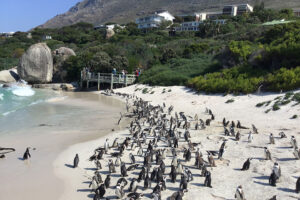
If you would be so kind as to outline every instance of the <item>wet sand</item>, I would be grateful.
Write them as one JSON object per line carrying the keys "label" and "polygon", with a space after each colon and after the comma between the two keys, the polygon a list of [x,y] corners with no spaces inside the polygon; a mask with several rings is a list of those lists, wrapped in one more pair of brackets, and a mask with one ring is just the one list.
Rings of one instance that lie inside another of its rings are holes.
{"label": "wet sand", "polygon": [[[48,102],[35,105],[27,108],[19,112],[13,113],[5,118],[1,118],[0,125],[2,127],[0,131],[1,135],[0,146],[15,148],[16,152],[7,154],[5,159],[0,159],[0,199],[11,200],[21,199],[24,200],[50,200],[59,199],[64,190],[64,186],[63,181],[55,176],[53,167],[53,163],[60,153],[71,145],[95,139],[110,133],[112,129],[118,130],[122,130],[122,125],[117,126],[116,123],[120,116],[120,112],[124,112],[125,107],[121,101],[103,96],[96,95],[89,93],[63,93],[64,98],[53,99]],[[23,162],[22,157],[26,147],[33,147],[37,150],[31,150],[32,158],[28,161]]]}

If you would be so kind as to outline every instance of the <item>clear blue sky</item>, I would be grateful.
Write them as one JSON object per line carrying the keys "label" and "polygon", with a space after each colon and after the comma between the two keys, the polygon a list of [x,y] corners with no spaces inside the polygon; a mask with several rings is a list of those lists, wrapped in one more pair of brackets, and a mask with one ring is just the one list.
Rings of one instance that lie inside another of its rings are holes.
{"label": "clear blue sky", "polygon": [[61,14],[67,11],[80,0],[0,0],[0,32],[21,31],[27,31],[37,26],[42,24],[58,14]]}

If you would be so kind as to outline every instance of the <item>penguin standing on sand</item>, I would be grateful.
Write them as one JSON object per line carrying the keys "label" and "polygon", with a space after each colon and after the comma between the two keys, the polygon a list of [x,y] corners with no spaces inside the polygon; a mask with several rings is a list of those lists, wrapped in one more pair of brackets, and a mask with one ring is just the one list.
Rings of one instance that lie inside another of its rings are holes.
{"label": "penguin standing on sand", "polygon": [[102,184],[100,186],[96,191],[96,195],[94,196],[99,196],[101,200],[102,197],[103,198],[106,192],[105,186],[106,185]]}
{"label": "penguin standing on sand", "polygon": [[104,146],[105,152],[107,154],[109,147],[109,145],[108,140],[110,139],[106,139]]}
{"label": "penguin standing on sand", "polygon": [[251,143],[253,140],[253,136],[252,132],[249,132],[248,137],[248,143]]}
{"label": "penguin standing on sand", "polygon": [[137,190],[137,181],[134,177],[131,183],[129,188],[129,192],[136,192]]}
{"label": "penguin standing on sand", "polygon": [[128,176],[127,173],[127,171],[126,166],[124,162],[122,162],[121,165],[121,173],[122,177],[124,177]]}
{"label": "penguin standing on sand", "polygon": [[270,185],[275,187],[276,185],[277,176],[276,175],[274,171],[273,170],[269,178],[269,183]]}
{"label": "penguin standing on sand", "polygon": [[271,132],[269,137],[270,141],[270,144],[275,144],[275,140],[273,134]]}
{"label": "penguin standing on sand", "polygon": [[206,171],[204,185],[207,187],[212,187],[211,184],[211,173],[208,171]]}
{"label": "penguin standing on sand", "polygon": [[271,154],[267,147],[264,147],[265,153],[265,159],[267,160],[271,160]]}
{"label": "penguin standing on sand", "polygon": [[241,185],[239,186],[238,187],[235,194],[235,199],[238,200],[246,200],[244,194],[243,190]]}
{"label": "penguin standing on sand", "polygon": [[296,182],[296,193],[299,193],[300,191],[300,177],[299,177]]}
{"label": "penguin standing on sand", "polygon": [[29,153],[29,148],[30,147],[26,148],[26,150],[23,156],[23,160],[26,160],[30,158],[31,156],[30,151]]}
{"label": "penguin standing on sand", "polygon": [[240,170],[244,171],[249,169],[250,165],[250,158],[248,158],[244,163],[242,169]]}
{"label": "penguin standing on sand", "polygon": [[116,186],[115,193],[119,199],[122,199],[125,194],[124,190],[123,189],[124,187],[119,184]]}
{"label": "penguin standing on sand", "polygon": [[129,156],[131,163],[131,164],[135,164],[135,158],[131,152],[129,155]]}
{"label": "penguin standing on sand", "polygon": [[177,175],[175,166],[172,165],[171,168],[170,177],[172,182],[175,183],[176,181],[176,177]]}
{"label": "penguin standing on sand", "polygon": [[108,164],[109,168],[109,172],[112,173],[116,173],[116,170],[114,165],[112,159],[109,159],[109,163]]}
{"label": "penguin standing on sand", "polygon": [[79,157],[77,153],[76,155],[73,162],[73,168],[77,168],[79,163]]}
{"label": "penguin standing on sand", "polygon": [[111,179],[110,175],[107,175],[107,176],[104,182],[105,188],[109,188],[110,187],[110,183]]}
{"label": "penguin standing on sand", "polygon": [[144,189],[151,188],[151,181],[148,173],[147,173],[145,178],[144,181]]}
{"label": "penguin standing on sand", "polygon": [[182,190],[187,190],[188,183],[186,178],[183,174],[181,175],[180,188]]}

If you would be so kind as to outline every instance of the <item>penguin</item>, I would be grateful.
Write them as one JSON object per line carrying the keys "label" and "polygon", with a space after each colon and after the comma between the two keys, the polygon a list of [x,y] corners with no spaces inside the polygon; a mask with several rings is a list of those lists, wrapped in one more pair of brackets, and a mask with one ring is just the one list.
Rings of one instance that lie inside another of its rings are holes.
{"label": "penguin", "polygon": [[299,160],[300,158],[300,150],[299,152],[298,148],[294,148],[294,152],[293,153],[296,159]]}
{"label": "penguin", "polygon": [[95,175],[97,183],[99,184],[103,182],[102,179],[102,177],[99,171],[95,171]]}
{"label": "penguin", "polygon": [[186,153],[185,158],[186,161],[190,161],[191,159],[191,152],[189,148]]}
{"label": "penguin", "polygon": [[99,160],[95,160],[95,166],[96,166],[98,170],[102,169],[102,166]]}
{"label": "penguin", "polygon": [[166,166],[164,162],[162,161],[161,160],[160,168],[163,174],[165,173],[165,170]]}
{"label": "penguin", "polygon": [[127,176],[127,171],[126,166],[124,162],[122,162],[121,165],[121,173],[122,177],[127,177],[128,175]]}
{"label": "penguin", "polygon": [[95,175],[92,179],[91,184],[90,182],[89,188],[93,187],[92,188],[92,191],[94,191],[99,187],[98,184],[96,176]]}
{"label": "penguin", "polygon": [[157,179],[157,168],[154,168],[151,174],[151,181],[156,181]]}
{"label": "penguin", "polygon": [[275,144],[275,140],[272,133],[271,132],[269,137],[270,141],[270,144]]}
{"label": "penguin", "polygon": [[276,195],[275,195],[271,198],[267,200],[277,200]]}
{"label": "penguin", "polygon": [[236,141],[239,141],[241,137],[241,135],[239,131],[238,131],[235,137]]}
{"label": "penguin", "polygon": [[114,148],[118,147],[118,138],[115,138],[113,142],[112,148],[113,147]]}
{"label": "penguin", "polygon": [[241,185],[239,186],[238,187],[235,194],[235,199],[238,200],[246,200],[244,194],[243,190]]}
{"label": "penguin", "polygon": [[106,188],[109,188],[110,186],[110,182],[111,178],[109,174],[108,174],[104,182]]}
{"label": "penguin", "polygon": [[183,191],[174,192],[169,199],[170,200],[182,200],[184,195],[185,190]]}
{"label": "penguin", "polygon": [[130,165],[127,169],[127,171],[131,171],[136,169],[139,165],[140,164],[132,164],[134,165]]}
{"label": "penguin", "polygon": [[248,137],[248,143],[251,143],[253,141],[253,137],[252,132],[249,132]]}
{"label": "penguin", "polygon": [[300,191],[300,177],[299,177],[296,182],[296,193],[299,193]]}
{"label": "penguin", "polygon": [[105,151],[106,155],[108,153],[109,145],[108,140],[110,139],[106,139],[104,146]]}
{"label": "penguin", "polygon": [[180,162],[179,160],[176,168],[176,173],[178,174],[182,174],[183,172],[183,167],[181,163]]}
{"label": "penguin", "polygon": [[240,170],[244,171],[249,169],[250,165],[250,158],[248,158],[244,163],[242,169]]}
{"label": "penguin", "polygon": [[273,170],[269,178],[269,183],[270,185],[275,187],[276,185],[277,176],[276,175],[274,171]]}
{"label": "penguin", "polygon": [[172,160],[172,161],[171,165],[176,167],[178,163],[178,160],[176,156],[174,156]]}
{"label": "penguin", "polygon": [[147,173],[145,178],[144,181],[144,189],[150,188],[151,186],[151,181],[148,173]]}
{"label": "penguin", "polygon": [[116,167],[120,166],[120,165],[122,161],[120,157],[121,156],[118,156],[115,161],[115,166],[118,166]]}
{"label": "penguin", "polygon": [[292,148],[296,148],[297,147],[298,149],[297,142],[294,136],[291,136],[291,142]]}
{"label": "penguin", "polygon": [[118,185],[119,184],[121,186],[125,187],[128,183],[128,181],[126,179],[122,177],[123,178],[118,179],[117,184]]}
{"label": "penguin", "polygon": [[134,194],[137,190],[137,179],[133,178],[129,187],[129,192],[134,192]]}
{"label": "penguin", "polygon": [[208,171],[206,171],[204,185],[207,187],[211,187],[212,189],[211,182],[211,173]]}
{"label": "penguin", "polygon": [[140,147],[137,153],[137,155],[142,156],[143,154],[143,149],[144,148]]}
{"label": "penguin", "polygon": [[140,173],[139,172],[138,182],[140,182],[140,181],[145,179],[145,175],[146,171],[145,167],[142,167],[142,169]]}
{"label": "penguin", "polygon": [[209,162],[211,167],[216,167],[216,165],[213,157],[212,154],[209,154],[208,156],[208,160]]}
{"label": "penguin", "polygon": [[281,139],[286,138],[287,138],[287,137],[284,132],[280,132],[279,135]]}
{"label": "penguin", "polygon": [[97,156],[97,159],[100,160],[102,159],[104,152],[103,148],[102,150],[100,150]]}
{"label": "penguin", "polygon": [[131,163],[131,164],[135,164],[135,158],[131,152],[129,155],[129,156]]}
{"label": "penguin", "polygon": [[131,193],[130,193],[126,196],[130,198],[130,200],[137,200],[144,196],[142,193],[138,193],[135,192]]}
{"label": "penguin", "polygon": [[188,184],[186,177],[182,174],[181,177],[180,186],[179,186],[181,190],[187,190]]}
{"label": "penguin", "polygon": [[124,187],[119,184],[116,186],[115,193],[117,195],[118,199],[122,199],[124,197],[125,193],[123,189]]}
{"label": "penguin", "polygon": [[114,165],[112,159],[109,159],[109,165],[108,163],[109,168],[109,172],[112,173],[116,173],[116,170]]}
{"label": "penguin", "polygon": [[271,154],[269,150],[268,151],[267,147],[264,147],[265,151],[265,159],[268,160],[273,160],[271,158]]}
{"label": "penguin", "polygon": [[172,165],[171,168],[170,177],[172,182],[175,183],[176,182],[176,178],[177,174],[176,175],[176,170],[175,166]]}
{"label": "penguin", "polygon": [[272,170],[275,174],[276,176],[276,180],[278,180],[281,176],[281,169],[278,163],[276,162],[275,162]]}
{"label": "penguin", "polygon": [[106,192],[106,188],[104,184],[99,185],[101,186],[96,190],[96,195],[99,195],[100,199],[103,198]]}
{"label": "penguin", "polygon": [[26,160],[30,158],[31,156],[30,151],[29,153],[29,148],[30,147],[26,148],[26,150],[23,155],[23,160]]}
{"label": "penguin", "polygon": [[163,174],[161,168],[158,168],[156,176],[156,181],[158,182],[162,182],[163,180]]}
{"label": "penguin", "polygon": [[73,168],[77,168],[79,163],[79,157],[77,153],[76,155],[73,162]]}

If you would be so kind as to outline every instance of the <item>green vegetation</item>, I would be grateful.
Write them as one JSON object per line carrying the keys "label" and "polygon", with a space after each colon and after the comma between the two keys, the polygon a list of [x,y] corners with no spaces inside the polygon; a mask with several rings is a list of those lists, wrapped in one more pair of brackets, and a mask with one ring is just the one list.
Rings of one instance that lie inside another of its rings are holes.
{"label": "green vegetation", "polygon": [[[53,39],[45,41],[52,50],[64,46],[72,48],[78,56],[68,58],[63,67],[68,71],[68,81],[74,81],[79,80],[81,70],[86,67],[95,72],[111,72],[114,67],[119,72],[124,69],[132,74],[138,67],[142,72],[137,81],[144,84],[168,86],[177,85],[186,85],[199,92],[228,94],[251,93],[261,90],[268,91],[286,91],[300,88],[300,20],[293,17],[292,11],[288,9],[277,10],[265,9],[263,3],[254,7],[254,12],[235,17],[225,16],[220,16],[219,19],[226,19],[225,25],[209,20],[199,26],[200,32],[178,32],[171,36],[166,28],[169,24],[164,22],[160,28],[149,30],[145,32],[137,28],[136,23],[128,23],[124,29],[116,28],[114,36],[107,40],[104,31],[94,30],[93,25],[86,23],[81,23],[57,29],[33,29],[31,39],[27,38],[27,34],[19,32],[11,38],[0,38],[0,69],[6,69],[16,65],[18,60],[28,47],[34,43],[41,42],[44,35],[51,35]],[[287,104],[291,101],[299,104],[299,96],[294,95],[295,101],[290,96],[277,105],[280,106]],[[291,21],[288,23],[266,26],[262,23],[284,19]],[[181,23],[184,19],[180,17],[176,17],[175,23]],[[268,106],[270,102],[260,104],[256,107]],[[162,93],[168,92],[164,89]]]}
{"label": "green vegetation", "polygon": [[299,118],[298,117],[298,115],[294,115],[290,118],[293,119]]}

